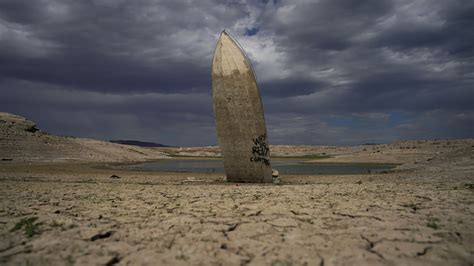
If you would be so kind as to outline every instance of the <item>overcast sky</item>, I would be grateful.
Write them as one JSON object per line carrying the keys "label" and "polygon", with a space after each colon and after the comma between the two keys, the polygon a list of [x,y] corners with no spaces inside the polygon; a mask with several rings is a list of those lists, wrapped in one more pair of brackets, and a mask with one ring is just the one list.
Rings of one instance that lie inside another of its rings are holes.
{"label": "overcast sky", "polygon": [[380,143],[408,139],[449,138],[474,137],[474,1],[466,0],[432,1],[416,0],[354,0],[228,1],[206,0],[193,1],[109,0],[0,0],[0,111],[15,113],[36,121],[41,129],[56,134],[106,139],[131,139],[187,146],[217,144],[212,110],[210,70],[213,50],[221,29],[225,28],[237,38],[249,55],[255,68],[263,100],[270,144],[357,144],[371,142]]}

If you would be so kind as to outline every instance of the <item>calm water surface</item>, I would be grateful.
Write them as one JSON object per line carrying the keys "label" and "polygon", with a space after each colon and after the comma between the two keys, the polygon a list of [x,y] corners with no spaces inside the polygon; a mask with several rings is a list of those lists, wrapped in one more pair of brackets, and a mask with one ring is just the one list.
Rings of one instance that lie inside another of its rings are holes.
{"label": "calm water surface", "polygon": [[[371,172],[373,173],[391,169],[395,165],[365,164],[303,164],[301,159],[274,159],[271,161],[273,169],[277,169],[282,174],[305,174],[309,175],[326,174],[363,174]],[[224,173],[223,163],[221,160],[203,159],[173,159],[171,160],[164,160],[152,162],[149,162],[127,166],[127,169],[148,171],[171,172],[213,173]]]}

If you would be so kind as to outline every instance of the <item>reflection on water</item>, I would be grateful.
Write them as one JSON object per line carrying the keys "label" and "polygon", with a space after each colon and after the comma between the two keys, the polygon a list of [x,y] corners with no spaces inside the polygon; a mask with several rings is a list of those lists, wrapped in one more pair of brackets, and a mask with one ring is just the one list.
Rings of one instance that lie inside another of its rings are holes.
{"label": "reflection on water", "polygon": [[[394,165],[366,164],[303,164],[301,160],[287,159],[275,159],[271,161],[272,169],[277,169],[282,174],[305,174],[309,175],[326,174],[359,174],[379,172],[384,170],[388,170],[394,167]],[[171,160],[164,160],[152,162],[149,162],[127,166],[127,169],[148,171],[171,172],[182,172],[205,173],[224,173],[223,164],[222,160],[202,159],[173,159]]]}

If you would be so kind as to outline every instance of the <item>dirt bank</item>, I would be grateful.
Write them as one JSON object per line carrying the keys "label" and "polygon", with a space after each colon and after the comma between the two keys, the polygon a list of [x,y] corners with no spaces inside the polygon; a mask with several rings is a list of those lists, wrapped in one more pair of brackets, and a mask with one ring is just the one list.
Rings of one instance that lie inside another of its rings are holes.
{"label": "dirt bank", "polygon": [[365,145],[346,147],[322,146],[271,146],[272,156],[303,157],[314,162],[339,162],[400,163],[395,172],[383,174],[312,176],[282,176],[282,185],[224,183],[219,174],[192,174],[141,172],[107,168],[107,163],[140,161],[171,156],[216,156],[219,152],[218,147],[150,149],[134,147],[98,141],[55,136],[39,131],[33,122],[3,114],[0,124],[0,258],[0,265],[259,265],[469,265],[474,262],[474,140],[414,141],[380,145]]}
{"label": "dirt bank", "polygon": [[62,163],[36,164],[0,163],[0,264],[4,264],[149,265],[163,264],[174,265],[190,264],[195,265],[304,265],[367,265],[374,264],[447,265],[468,265],[474,261],[474,195],[473,154],[471,149],[416,164],[408,165],[398,173],[343,176],[283,176],[283,186],[222,183],[220,175],[194,174],[171,174],[110,170],[98,168],[99,164],[80,164]]}

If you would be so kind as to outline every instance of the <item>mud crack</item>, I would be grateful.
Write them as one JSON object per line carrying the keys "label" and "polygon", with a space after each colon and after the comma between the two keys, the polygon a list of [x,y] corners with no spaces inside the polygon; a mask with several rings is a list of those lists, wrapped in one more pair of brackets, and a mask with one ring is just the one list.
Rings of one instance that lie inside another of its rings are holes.
{"label": "mud crack", "polygon": [[367,248],[368,251],[376,255],[380,258],[384,260],[385,260],[385,259],[382,254],[381,254],[373,249],[375,247],[376,243],[377,242],[373,242],[367,238],[363,235],[361,235],[361,238],[366,241],[369,245]]}
{"label": "mud crack", "polygon": [[95,234],[97,235],[92,236],[90,240],[93,241],[110,237],[113,233],[113,231],[108,231],[104,233]]}
{"label": "mud crack", "polygon": [[358,218],[365,218],[374,219],[378,221],[384,221],[381,218],[374,216],[359,215],[355,215],[343,213],[337,212],[333,212],[334,215],[345,216],[343,217]]}

